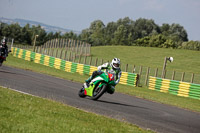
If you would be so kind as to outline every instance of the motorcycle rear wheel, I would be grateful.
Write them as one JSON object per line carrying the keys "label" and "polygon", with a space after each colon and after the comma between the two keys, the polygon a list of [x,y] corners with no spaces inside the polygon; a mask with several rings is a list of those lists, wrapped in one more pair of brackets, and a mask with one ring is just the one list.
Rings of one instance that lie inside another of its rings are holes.
{"label": "motorcycle rear wheel", "polygon": [[1,67],[3,63],[3,59],[0,59],[0,65]]}

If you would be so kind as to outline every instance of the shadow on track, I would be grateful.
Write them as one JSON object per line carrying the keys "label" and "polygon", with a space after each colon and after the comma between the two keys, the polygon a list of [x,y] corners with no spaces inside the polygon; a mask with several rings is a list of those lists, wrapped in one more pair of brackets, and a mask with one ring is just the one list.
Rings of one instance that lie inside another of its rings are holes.
{"label": "shadow on track", "polygon": [[124,106],[131,107],[145,109],[150,109],[148,108],[137,106],[125,104],[115,102],[111,102],[102,100],[98,100],[95,102],[100,102],[110,104]]}
{"label": "shadow on track", "polygon": [[11,72],[7,71],[4,71],[0,70],[0,73],[5,73],[19,75],[16,73]]}

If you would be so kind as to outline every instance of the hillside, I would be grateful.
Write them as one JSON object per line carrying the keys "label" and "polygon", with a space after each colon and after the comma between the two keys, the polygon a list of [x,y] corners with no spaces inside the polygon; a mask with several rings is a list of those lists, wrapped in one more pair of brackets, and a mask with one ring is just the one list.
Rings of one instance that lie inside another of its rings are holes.
{"label": "hillside", "polygon": [[79,31],[74,31],[70,29],[66,29],[55,26],[53,26],[42,23],[35,21],[20,19],[10,19],[1,17],[0,20],[0,22],[6,23],[8,24],[17,23],[21,26],[23,27],[27,24],[29,23],[31,26],[34,25],[39,25],[47,32],[52,32],[56,33],[54,32],[58,32],[60,31],[63,35],[65,32],[69,32],[72,31],[77,34],[81,34],[80,33]]}
{"label": "hillside", "polygon": [[161,74],[165,56],[170,58],[170,56],[174,57],[174,62],[170,63],[169,61],[167,64],[167,68],[168,74],[169,74],[167,78],[171,78],[172,72],[174,70],[176,71],[176,75],[175,79],[180,81],[182,73],[182,72],[186,72],[185,75],[185,80],[190,82],[191,74],[195,72],[195,82],[198,83],[200,82],[200,62],[199,58],[200,56],[200,52],[198,51],[187,50],[181,49],[172,49],[158,48],[146,47],[126,46],[102,46],[98,47],[91,47],[91,53],[94,58],[98,57],[100,59],[104,59],[104,62],[110,61],[115,57],[120,58],[121,60],[122,66],[122,70],[125,70],[125,65],[129,63],[129,66],[128,71],[131,72],[133,68],[133,65],[137,65],[136,66],[135,72],[139,74],[140,66],[143,66],[143,74],[145,77],[147,68],[148,67],[152,68],[150,70],[151,75],[154,75],[156,67],[159,71],[159,74]]}

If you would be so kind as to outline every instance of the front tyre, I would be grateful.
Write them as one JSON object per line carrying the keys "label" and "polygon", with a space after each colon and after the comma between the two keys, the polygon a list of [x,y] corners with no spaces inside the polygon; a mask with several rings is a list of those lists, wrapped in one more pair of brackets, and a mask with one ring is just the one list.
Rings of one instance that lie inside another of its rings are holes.
{"label": "front tyre", "polygon": [[94,90],[93,95],[91,98],[93,100],[98,100],[106,91],[106,87],[108,86],[104,85],[101,87],[97,86]]}
{"label": "front tyre", "polygon": [[84,90],[84,85],[80,90],[78,94],[80,96],[78,97],[85,98],[86,96]]}

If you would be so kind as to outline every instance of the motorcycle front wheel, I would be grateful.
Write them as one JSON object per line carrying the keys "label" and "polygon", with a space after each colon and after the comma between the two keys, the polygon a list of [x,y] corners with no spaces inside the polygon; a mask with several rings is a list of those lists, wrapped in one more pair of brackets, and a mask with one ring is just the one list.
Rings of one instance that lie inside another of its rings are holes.
{"label": "motorcycle front wheel", "polygon": [[80,96],[78,97],[85,98],[86,96],[84,92],[84,85],[79,91],[78,95]]}
{"label": "motorcycle front wheel", "polygon": [[101,87],[97,86],[94,90],[93,92],[93,96],[90,98],[93,100],[98,100],[106,91],[106,85],[104,85]]}

